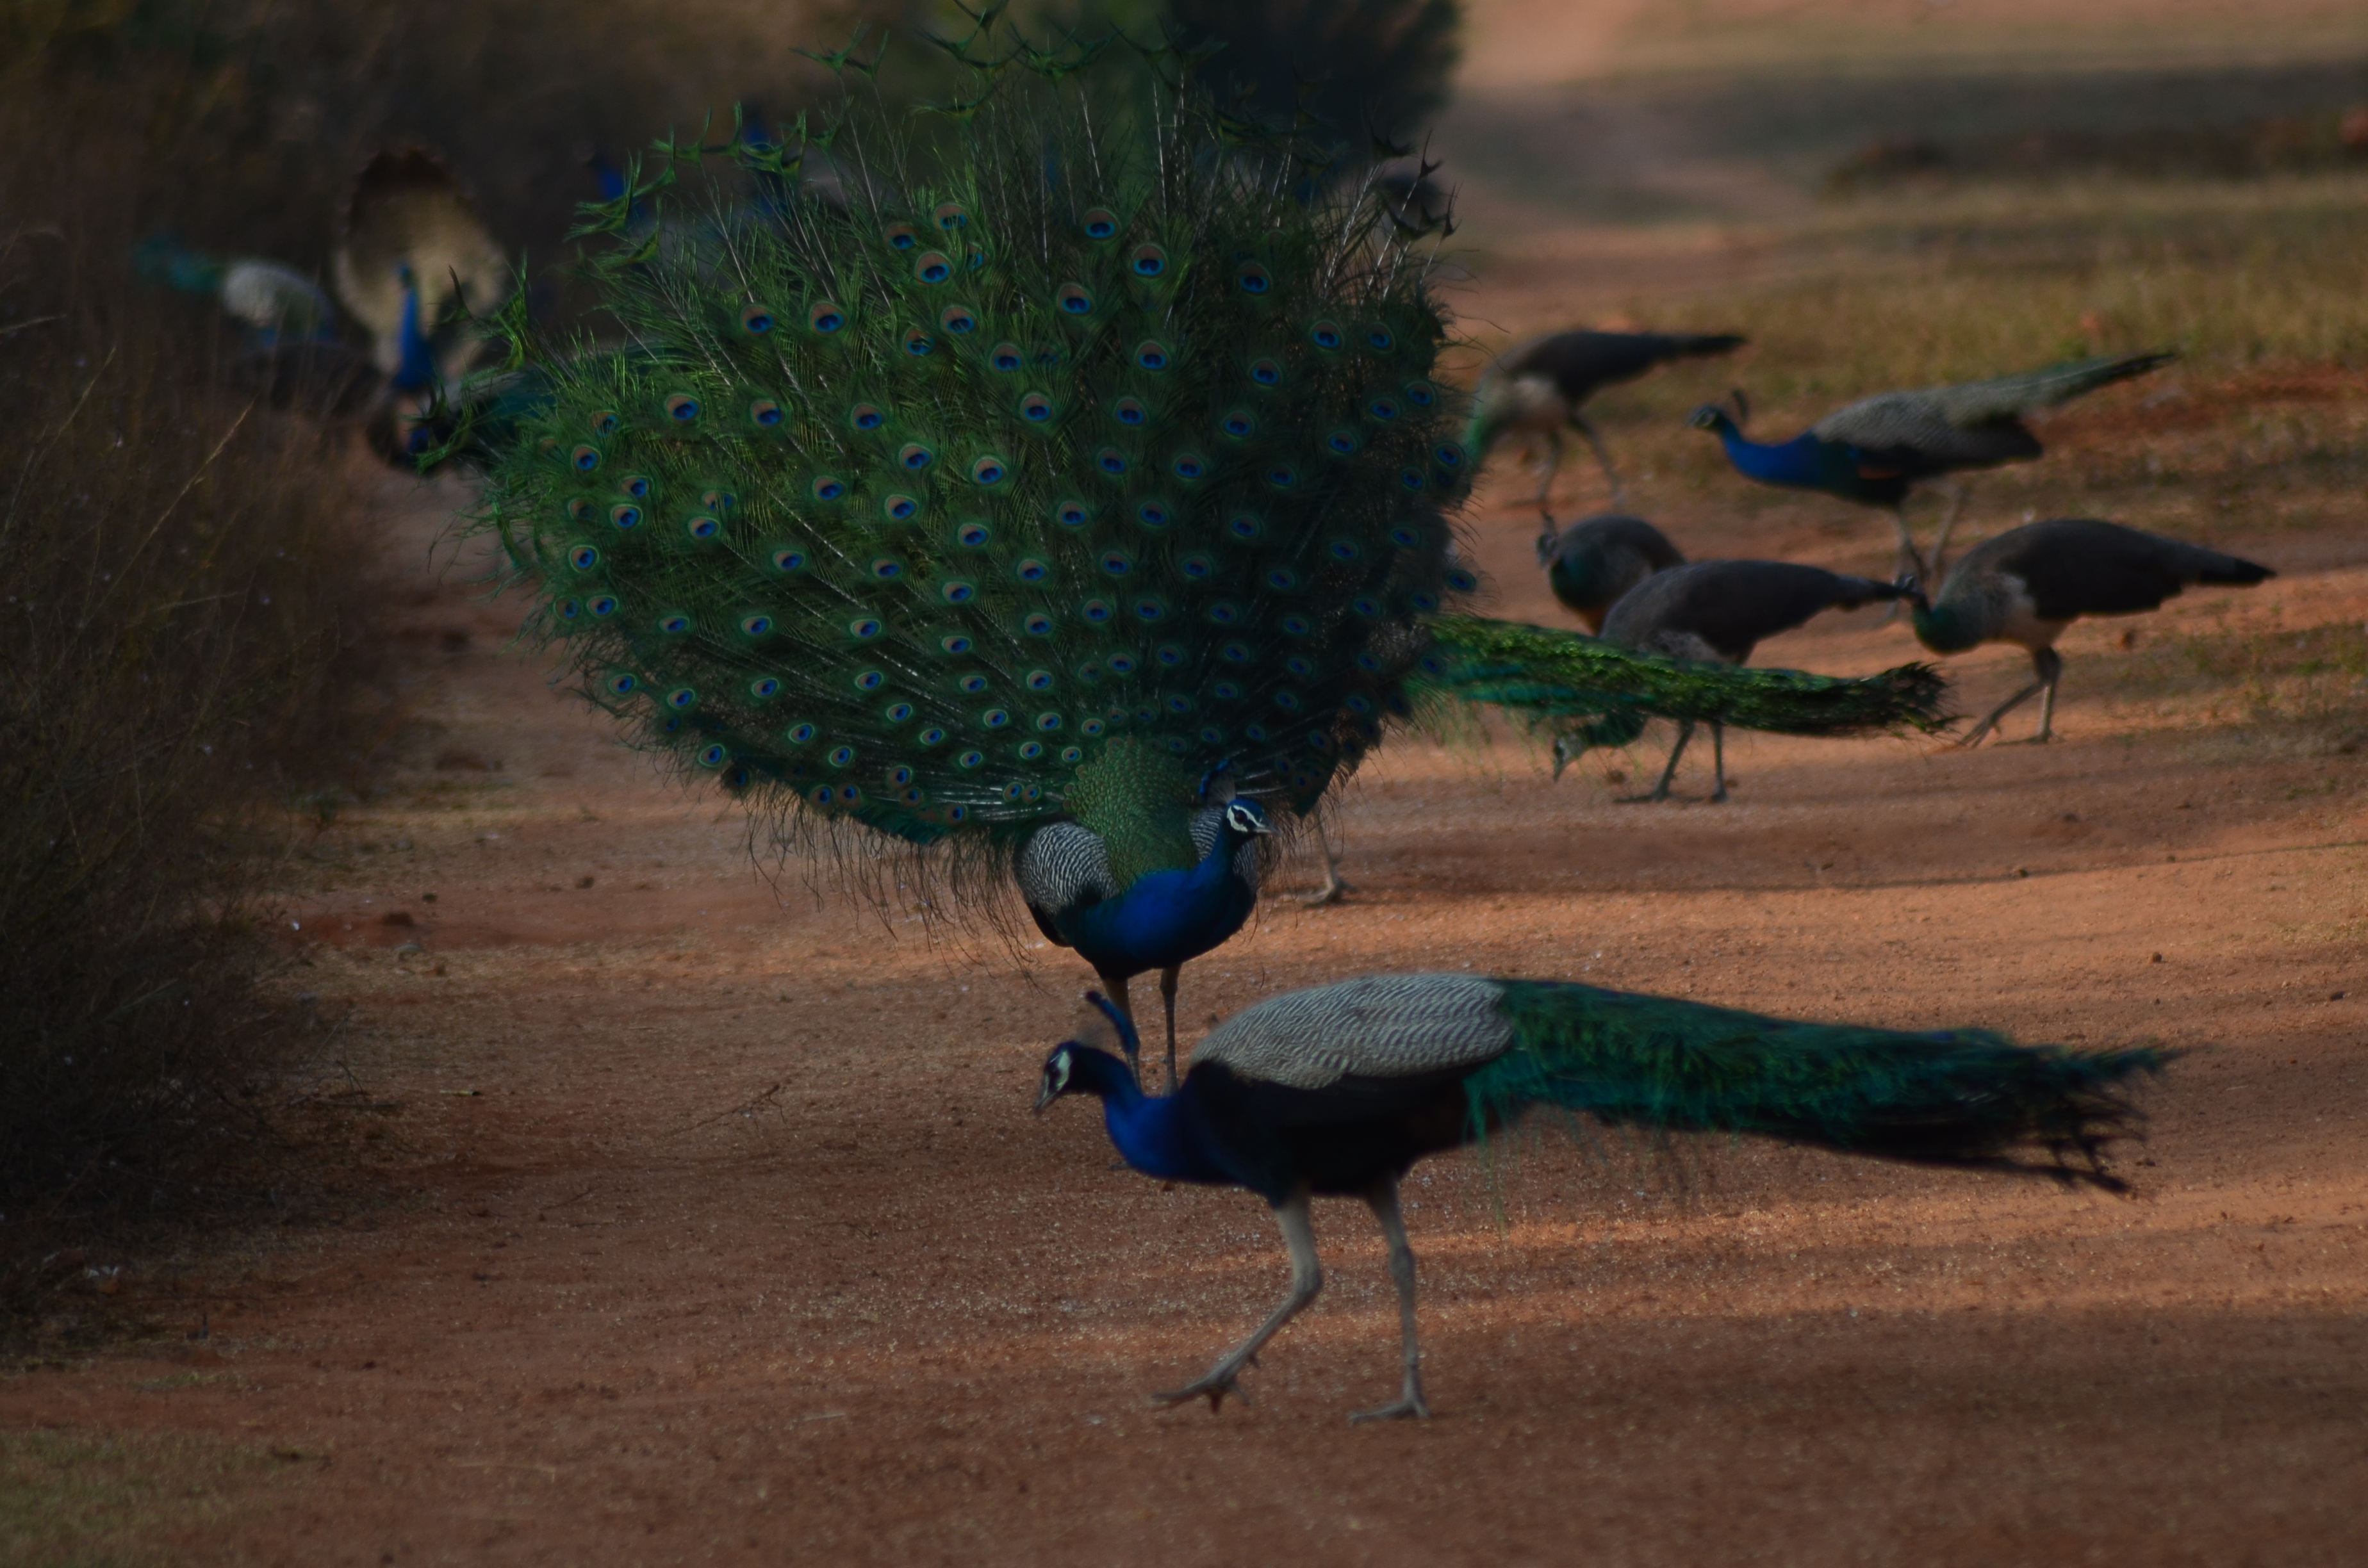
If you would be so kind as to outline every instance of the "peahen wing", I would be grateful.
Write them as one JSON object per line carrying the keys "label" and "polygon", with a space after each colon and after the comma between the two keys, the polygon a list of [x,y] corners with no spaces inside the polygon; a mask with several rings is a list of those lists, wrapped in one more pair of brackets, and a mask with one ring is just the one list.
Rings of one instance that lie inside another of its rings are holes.
{"label": "peahen wing", "polygon": [[1846,406],[1811,427],[1818,438],[1859,448],[1870,466],[1911,474],[1990,465],[2041,456],[2041,445],[2008,412],[1982,420],[1955,419],[1934,392],[1896,392],[1875,395]]}

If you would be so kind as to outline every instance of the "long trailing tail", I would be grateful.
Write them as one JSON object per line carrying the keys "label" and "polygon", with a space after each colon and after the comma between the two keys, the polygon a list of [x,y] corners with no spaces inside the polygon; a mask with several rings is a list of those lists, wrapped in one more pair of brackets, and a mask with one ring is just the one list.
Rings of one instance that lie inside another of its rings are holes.
{"label": "long trailing tail", "polygon": [[[1551,1105],[1622,1124],[1656,1130],[1746,1132],[1855,1153],[1921,1162],[2017,1168],[2119,1190],[2123,1185],[2102,1168],[2101,1150],[2143,1119],[2128,1098],[2129,1079],[2159,1071],[2176,1053],[2152,1048],[2081,1051],[2055,1046],[2025,1047],[1987,1030],[1907,1031],[1788,1020],[1684,1001],[1557,983],[1507,981],[1498,1007],[1513,1031],[1513,1048],[1466,1082],[1475,1129],[1499,1124],[1531,1105]],[[2044,1165],[2019,1162],[2013,1155],[2035,1149],[2051,1156]]]}
{"label": "long trailing tail", "polygon": [[1715,722],[1738,728],[1803,735],[1834,736],[1913,730],[1930,733],[1953,722],[1941,710],[1947,684],[1930,665],[1916,662],[1857,679],[1680,660],[1627,651],[1580,633],[1468,616],[1439,616],[1429,621],[1434,644],[1423,665],[1426,696],[1497,707],[1588,744],[1621,744],[1635,739],[1645,717]]}
{"label": "long trailing tail", "polygon": [[1941,402],[1947,416],[1961,425],[2035,413],[2058,406],[2100,388],[2148,373],[2178,360],[2179,355],[2174,349],[2086,358],[1992,380],[1932,390],[1929,394]]}
{"label": "long trailing tail", "polygon": [[1657,335],[1667,346],[1662,355],[1664,358],[1714,357],[1731,352],[1746,345],[1748,337],[1736,334],[1666,334]]}

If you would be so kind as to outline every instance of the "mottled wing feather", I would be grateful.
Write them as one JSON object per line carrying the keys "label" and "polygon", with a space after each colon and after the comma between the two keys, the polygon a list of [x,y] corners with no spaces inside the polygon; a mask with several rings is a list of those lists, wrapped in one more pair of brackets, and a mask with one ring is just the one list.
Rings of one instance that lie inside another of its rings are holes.
{"label": "mottled wing feather", "polygon": [[1886,460],[1907,469],[1937,460],[1952,466],[1978,466],[2036,457],[2042,449],[2029,432],[2005,415],[2003,423],[1968,426],[1952,421],[1930,392],[1894,392],[1874,396],[1846,406],[1813,426],[1812,433],[1825,440],[1858,447],[1881,467]]}
{"label": "mottled wing feather", "polygon": [[1121,890],[1111,872],[1107,849],[1101,838],[1077,824],[1057,821],[1036,832],[1022,848],[1014,866],[1014,876],[1030,910],[1038,915],[1041,927],[1050,915],[1117,897]]}
{"label": "mottled wing feather", "polygon": [[1399,1078],[1475,1066],[1496,1058],[1510,1046],[1513,1034],[1497,1010],[1501,986],[1489,980],[1458,973],[1367,976],[1277,996],[1239,1013],[1211,1033],[1194,1051],[1194,1063],[1220,1062],[1239,1078],[1302,1089],[1320,1089],[1349,1078]]}
{"label": "mottled wing feather", "polygon": [[2148,372],[2176,359],[2175,353],[2149,353],[2135,355],[2100,357],[2063,363],[2023,373],[1978,381],[1929,389],[1916,395],[1930,399],[1944,418],[1960,426],[1972,426],[2053,408],[2100,388]]}

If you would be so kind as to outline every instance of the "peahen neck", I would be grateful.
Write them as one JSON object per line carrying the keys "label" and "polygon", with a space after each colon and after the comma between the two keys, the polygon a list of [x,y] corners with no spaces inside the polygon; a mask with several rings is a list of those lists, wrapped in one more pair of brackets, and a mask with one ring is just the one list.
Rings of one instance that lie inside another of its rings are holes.
{"label": "peahen neck", "polygon": [[1113,879],[1122,890],[1152,871],[1186,869],[1197,861],[1189,827],[1195,796],[1190,779],[1171,760],[1134,740],[1111,741],[1098,757],[1079,768],[1064,792],[1064,803],[1073,817],[1104,842]]}
{"label": "peahen neck", "polygon": [[1233,1179],[1210,1158],[1189,1091],[1165,1096],[1145,1096],[1136,1085],[1133,1074],[1120,1058],[1098,1050],[1077,1050],[1073,1058],[1073,1072],[1080,1088],[1101,1098],[1106,1130],[1112,1144],[1131,1169],[1163,1180],[1227,1184]]}

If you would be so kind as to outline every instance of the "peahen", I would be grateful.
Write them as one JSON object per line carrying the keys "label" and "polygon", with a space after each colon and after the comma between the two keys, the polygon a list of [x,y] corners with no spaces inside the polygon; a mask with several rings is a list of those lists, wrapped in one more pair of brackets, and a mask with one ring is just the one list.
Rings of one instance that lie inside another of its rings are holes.
{"label": "peahen", "polygon": [[2191,585],[2248,586],[2276,575],[2271,569],[2231,555],[2097,519],[2053,519],[2017,527],[1975,547],[1949,572],[1937,601],[1930,601],[1912,578],[1903,583],[1918,640],[1937,653],[1957,653],[1992,641],[2016,643],[2031,653],[2036,678],[1986,716],[1959,744],[1971,747],[1988,735],[2004,715],[2033,695],[2044,693],[2036,743],[2051,739],[2053,710],[2064,662],[2053,644],[2072,621],[2083,616],[2123,615],[2153,610]]}
{"label": "peahen", "polygon": [[[1680,565],[1656,574],[1626,593],[1610,610],[1601,626],[1602,639],[1616,646],[1697,661],[1743,665],[1760,641],[1802,625],[1827,608],[1855,609],[1870,603],[1899,599],[1906,590],[1897,585],[1793,562],[1720,560]],[[1684,719],[1658,784],[1639,801],[1665,801],[1680,758],[1695,729],[1695,720]],[[1715,786],[1710,801],[1723,803],[1728,797],[1724,767],[1724,724],[1711,718]],[[1555,763],[1557,774],[1573,754],[1567,738],[1556,742]]]}
{"label": "peahen", "polygon": [[[1756,444],[1740,428],[1749,408],[1738,391],[1734,415],[1713,403],[1696,410],[1691,423],[1716,433],[1736,471],[1767,484],[1816,491],[1891,512],[1897,534],[1899,570],[1923,575],[1927,570],[1905,517],[1905,502],[1911,489],[1924,482],[2040,457],[2044,449],[2022,420],[2091,392],[2151,371],[2177,359],[2171,351],[2080,359],[1983,381],[1876,394],[1843,407],[1789,442]],[[1951,480],[1945,515],[1937,535],[1930,569],[1938,571],[1963,501],[1964,486]]]}
{"label": "peahen", "polygon": [[374,363],[399,392],[423,394],[455,385],[477,363],[484,344],[466,324],[470,314],[489,314],[507,300],[514,281],[510,263],[447,165],[421,146],[404,146],[378,153],[355,177],[333,256],[332,274],[338,297],[372,340]]}
{"label": "peahen", "polygon": [[[1113,1037],[1133,1056],[1127,1016],[1106,1004],[1045,1060],[1037,1110],[1069,1094],[1099,1096],[1110,1140],[1133,1169],[1164,1180],[1248,1188],[1273,1206],[1291,1256],[1288,1296],[1256,1332],[1190,1384],[1154,1396],[1162,1404],[1247,1395],[1237,1379],[1268,1341],[1315,1298],[1323,1281],[1309,1214],[1312,1196],[1362,1197],[1383,1228],[1400,1310],[1403,1354],[1400,1398],[1353,1418],[1428,1416],[1416,1336],[1415,1265],[1398,1208],[1397,1185],[1418,1158],[1485,1140],[1533,1107],[1553,1107],[1637,1130],[1751,1134],[1874,1157],[2042,1173],[2118,1189],[2099,1158],[2104,1145],[2136,1122],[2124,1082],[2166,1062],[2161,1051],[2022,1048],[1988,1030],[1912,1031],[1785,1020],[1705,1005],[1565,983],[1440,973],[1372,976],[1275,996],[1240,1013],[1205,1037],[1178,1091],[1147,1098],[1124,1062],[1101,1047]],[[2030,1150],[2054,1156],[2036,1165],[2011,1157]]]}
{"label": "peahen", "polygon": [[[1154,85],[1115,85],[1075,46],[1043,52],[1010,33],[947,46],[987,64],[935,121],[888,114],[866,96],[774,142],[663,143],[586,225],[618,241],[592,267],[627,346],[609,351],[543,341],[515,297],[502,312],[509,362],[435,412],[443,447],[484,470],[482,518],[541,598],[530,629],[562,644],[585,689],[650,745],[745,795],[792,835],[860,825],[915,849],[916,876],[952,879],[932,908],[989,909],[1008,871],[1051,939],[1075,945],[1124,1006],[1126,980],[1156,970],[1172,1009],[1175,970],[1238,929],[1255,897],[1255,839],[1315,810],[1417,694],[1543,713],[1669,713],[1818,733],[1930,723],[1939,687],[1921,665],[1866,682],[1800,680],[1636,657],[1575,636],[1444,614],[1476,581],[1452,562],[1451,519],[1470,467],[1432,363],[1447,329],[1422,245],[1373,185],[1304,201],[1309,151],[1175,84],[1180,56],[1156,50]],[[683,176],[718,165],[712,244],[669,247],[650,231]],[[764,202],[738,202],[728,169],[762,182]],[[831,186],[818,198],[803,162],[825,153]]]}
{"label": "peahen", "polygon": [[1685,557],[1657,528],[1643,518],[1614,513],[1587,517],[1558,532],[1546,528],[1537,539],[1537,554],[1555,598],[1577,615],[1590,633],[1600,633],[1606,614],[1623,595],[1656,574],[1684,564]]}
{"label": "peahen", "polygon": [[1637,379],[1663,362],[1727,354],[1748,341],[1740,335],[1668,334],[1575,330],[1542,336],[1510,348],[1487,368],[1475,390],[1465,445],[1479,461],[1504,437],[1517,433],[1543,437],[1548,448],[1535,504],[1543,515],[1562,458],[1565,430],[1576,429],[1590,446],[1604,472],[1615,506],[1623,505],[1622,487],[1599,432],[1584,413],[1584,404],[1601,388]]}

